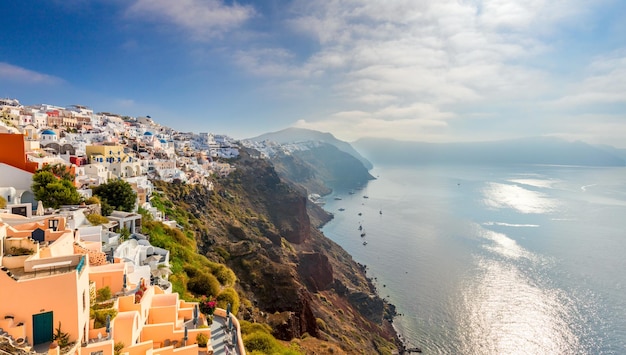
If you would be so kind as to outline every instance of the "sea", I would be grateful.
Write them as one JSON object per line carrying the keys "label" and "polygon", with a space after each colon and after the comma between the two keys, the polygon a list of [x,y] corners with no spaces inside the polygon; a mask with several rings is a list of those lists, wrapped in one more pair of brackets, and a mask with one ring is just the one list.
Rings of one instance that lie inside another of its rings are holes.
{"label": "sea", "polygon": [[325,198],[324,208],[336,217],[322,228],[323,233],[347,250],[356,261],[366,265],[368,276],[374,280],[380,296],[396,306],[399,314],[394,321],[394,326],[408,347],[419,347],[425,354],[626,354],[626,168],[524,165],[514,166],[387,166],[374,168],[371,172],[376,179],[355,190],[336,190]]}

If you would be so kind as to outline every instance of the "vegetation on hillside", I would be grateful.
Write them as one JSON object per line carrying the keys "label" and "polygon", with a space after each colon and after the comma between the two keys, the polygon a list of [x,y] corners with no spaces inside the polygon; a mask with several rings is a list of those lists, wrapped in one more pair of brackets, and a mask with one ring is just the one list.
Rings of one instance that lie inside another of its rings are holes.
{"label": "vegetation on hillside", "polygon": [[[218,307],[225,308],[230,302],[233,315],[238,313],[242,303],[250,305],[250,300],[242,299],[235,288],[237,279],[233,270],[222,263],[212,261],[198,253],[195,235],[192,229],[202,230],[202,223],[183,206],[173,204],[168,198],[158,195],[152,199],[152,204],[162,211],[169,218],[174,218],[179,225],[185,225],[184,232],[178,229],[171,228],[160,222],[150,221],[146,211],[142,211],[147,218],[142,227],[145,234],[149,235],[151,244],[169,250],[171,267],[173,274],[168,278],[173,285],[173,290],[181,295],[184,300],[199,300],[203,296],[216,299]],[[300,354],[300,352],[288,348],[274,338],[271,334],[271,328],[267,325],[263,325],[264,332],[262,337],[270,346],[272,352],[263,352],[263,354]],[[159,187],[166,190],[170,193],[187,193],[192,189],[198,188],[190,185],[180,184],[168,184],[158,183]],[[245,345],[248,351],[259,354],[256,348]]]}
{"label": "vegetation on hillside", "polygon": [[[236,303],[235,295],[239,300],[238,318],[254,324],[266,324],[268,331],[246,333],[243,339],[248,349],[264,352],[277,346],[285,350],[270,350],[279,353],[299,352],[308,354],[324,349],[337,353],[390,353],[394,349],[392,328],[383,326],[387,304],[376,296],[374,287],[366,278],[362,267],[355,263],[345,251],[322,235],[316,227],[322,218],[323,211],[313,211],[319,216],[309,220],[305,192],[282,180],[268,161],[250,158],[244,151],[239,159],[233,161],[237,169],[227,177],[214,179],[214,191],[200,185],[190,185],[180,182],[167,183],[154,180],[156,192],[150,202],[181,228],[170,228],[158,222],[144,222],[144,233],[150,235],[152,244],[170,249],[173,274],[170,278],[176,291],[186,299],[197,299],[203,295],[215,297],[221,307]],[[310,259],[328,262],[323,269],[330,273],[330,282],[317,283],[321,288],[312,287],[308,280],[320,276],[315,274],[303,276],[301,265],[310,261],[304,256],[324,254]]]}

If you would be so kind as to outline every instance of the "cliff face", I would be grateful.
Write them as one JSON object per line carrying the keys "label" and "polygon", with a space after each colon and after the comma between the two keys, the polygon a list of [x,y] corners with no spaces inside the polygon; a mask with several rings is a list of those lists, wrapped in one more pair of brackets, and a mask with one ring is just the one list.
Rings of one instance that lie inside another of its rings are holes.
{"label": "cliff face", "polygon": [[307,189],[308,193],[316,193],[322,195],[330,193],[333,188],[351,188],[362,185],[374,178],[358,159],[330,144],[321,142],[315,142],[308,145],[306,149],[296,150],[288,154],[279,154],[273,158],[273,163],[280,176]]}
{"label": "cliff face", "polygon": [[354,262],[346,252],[323,235],[317,228],[331,217],[318,207],[307,203],[304,190],[281,180],[269,161],[252,158],[243,150],[241,156],[235,163],[236,170],[231,176],[217,180],[215,191],[210,192],[203,188],[195,188],[185,193],[168,192],[168,198],[177,205],[184,206],[201,221],[195,225],[198,251],[214,261],[226,263],[237,274],[239,291],[250,303],[244,302],[238,315],[244,319],[271,324],[276,337],[285,340],[301,337],[305,333],[340,346],[348,353],[388,353],[393,347],[394,335],[385,320],[393,309],[378,297],[372,284],[366,277],[363,267]]}

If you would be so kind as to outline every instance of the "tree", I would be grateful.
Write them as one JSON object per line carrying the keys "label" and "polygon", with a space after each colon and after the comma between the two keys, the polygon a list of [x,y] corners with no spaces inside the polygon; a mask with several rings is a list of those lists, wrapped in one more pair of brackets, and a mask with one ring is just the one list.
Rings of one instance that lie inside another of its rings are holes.
{"label": "tree", "polygon": [[40,169],[37,171],[45,171],[50,172],[60,179],[69,180],[67,181],[73,182],[75,178],[75,175],[71,173],[68,167],[62,164],[58,163],[59,164],[49,164],[45,165]]}
{"label": "tree", "polygon": [[42,202],[45,207],[57,208],[62,205],[74,205],[80,203],[82,198],[71,181],[65,178],[61,179],[57,178],[51,171],[39,170],[33,175],[33,183],[31,187],[36,199]]}
{"label": "tree", "polygon": [[102,205],[102,215],[109,215],[114,210],[119,210],[129,212],[133,211],[136,201],[137,196],[130,184],[123,180],[112,180],[105,184],[101,184],[93,189],[93,193],[100,198]]}

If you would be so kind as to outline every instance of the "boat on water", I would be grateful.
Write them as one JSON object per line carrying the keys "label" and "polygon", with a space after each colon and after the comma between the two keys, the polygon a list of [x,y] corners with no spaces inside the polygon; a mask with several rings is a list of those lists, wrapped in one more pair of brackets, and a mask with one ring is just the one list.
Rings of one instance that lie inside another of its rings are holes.
{"label": "boat on water", "polygon": [[360,212],[357,214],[360,216],[362,216],[362,213]]}
{"label": "boat on water", "polygon": [[339,197],[335,197],[334,200],[341,200],[343,199]]}
{"label": "boat on water", "polygon": [[345,211],[345,208],[340,208],[337,210],[341,211]]}
{"label": "boat on water", "polygon": [[383,214],[381,209],[379,212],[380,216],[381,215]]}
{"label": "boat on water", "polygon": [[364,196],[362,197],[366,199],[370,197],[366,195],[364,195]]}
{"label": "boat on water", "polygon": [[363,241],[363,243],[362,243],[364,246],[367,245],[367,241]]}
{"label": "boat on water", "polygon": [[358,230],[362,230],[363,229],[362,225],[359,225]]}
{"label": "boat on water", "polygon": [[363,231],[360,235],[361,237],[365,237],[366,235],[365,231],[364,233]]}

